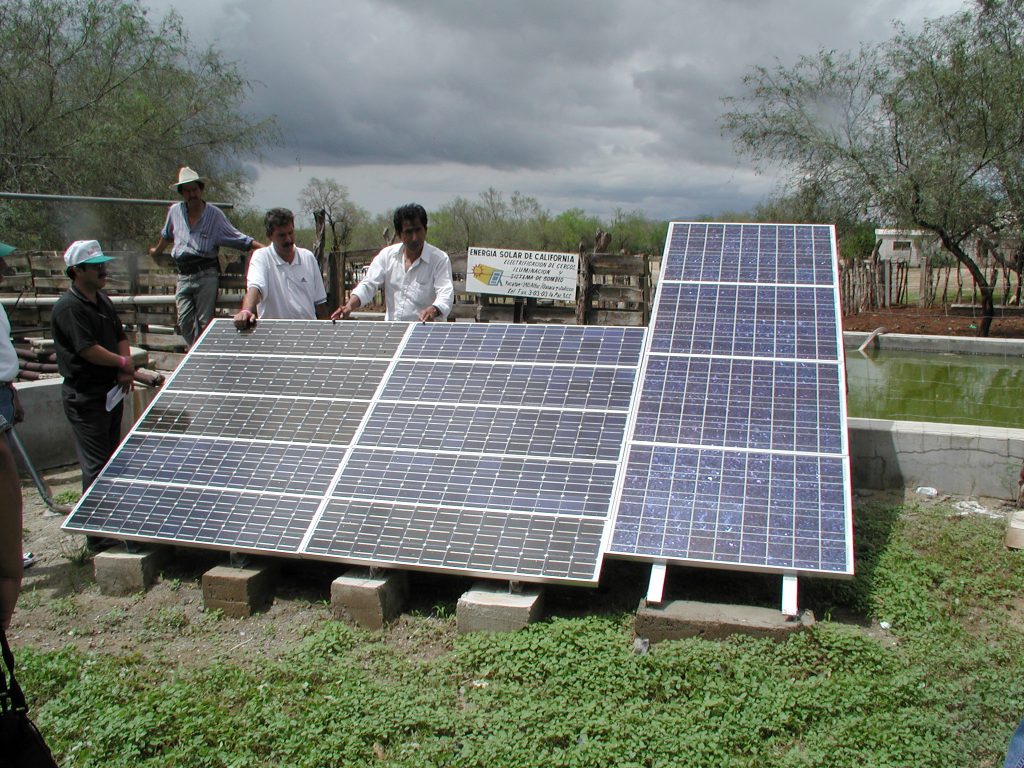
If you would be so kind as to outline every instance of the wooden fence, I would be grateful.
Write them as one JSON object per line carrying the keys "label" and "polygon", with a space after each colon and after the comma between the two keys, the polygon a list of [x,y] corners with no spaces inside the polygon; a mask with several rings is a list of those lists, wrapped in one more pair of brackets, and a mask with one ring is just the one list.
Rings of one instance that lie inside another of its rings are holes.
{"label": "wooden fence", "polygon": [[[576,302],[565,302],[470,294],[466,292],[467,253],[452,253],[455,301],[451,319],[485,322],[573,323],[642,326],[649,320],[652,294],[651,258],[645,256],[599,253],[582,253]],[[110,252],[116,258],[107,264],[109,276],[106,290],[111,296],[134,297],[164,296],[167,300],[154,303],[151,299],[118,305],[118,313],[134,345],[161,351],[183,351],[186,347],[176,328],[176,307],[173,299],[178,279],[166,256],[158,259],[133,251]],[[53,305],[38,305],[32,301],[19,302],[22,297],[57,297],[70,286],[60,251],[19,251],[7,257],[9,272],[0,288],[16,336],[48,336]],[[346,299],[377,252],[377,248],[326,254],[321,261],[332,309]],[[229,318],[240,307],[245,288],[246,256],[230,250],[221,254],[221,274],[216,316]],[[370,308],[383,311],[383,297],[379,292]]]}

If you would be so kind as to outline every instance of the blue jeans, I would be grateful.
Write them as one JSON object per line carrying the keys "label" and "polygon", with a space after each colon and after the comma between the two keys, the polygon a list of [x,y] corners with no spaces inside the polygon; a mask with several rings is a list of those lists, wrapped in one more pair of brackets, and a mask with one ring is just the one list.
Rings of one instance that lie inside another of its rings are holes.
{"label": "blue jeans", "polygon": [[213,316],[215,308],[219,282],[219,271],[215,266],[189,275],[178,275],[176,300],[179,330],[189,348],[193,345]]}
{"label": "blue jeans", "polygon": [[1024,721],[1023,719],[1012,737],[1009,745],[1006,759],[1004,764],[1004,768],[1024,768]]}

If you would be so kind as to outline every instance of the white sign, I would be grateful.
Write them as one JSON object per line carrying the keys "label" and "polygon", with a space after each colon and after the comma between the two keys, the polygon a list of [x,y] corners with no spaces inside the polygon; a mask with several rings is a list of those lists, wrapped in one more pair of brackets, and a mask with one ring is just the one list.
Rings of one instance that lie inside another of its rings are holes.
{"label": "white sign", "polygon": [[468,252],[466,283],[467,292],[568,301],[575,301],[579,254],[529,251],[509,249],[472,247]]}

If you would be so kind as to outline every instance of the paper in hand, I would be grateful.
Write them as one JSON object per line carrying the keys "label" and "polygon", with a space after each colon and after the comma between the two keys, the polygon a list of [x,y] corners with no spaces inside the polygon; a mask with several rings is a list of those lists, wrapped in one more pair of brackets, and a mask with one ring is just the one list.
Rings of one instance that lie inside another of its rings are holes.
{"label": "paper in hand", "polygon": [[106,410],[109,412],[113,410],[119,402],[123,399],[125,392],[121,385],[118,384],[109,390],[106,396]]}

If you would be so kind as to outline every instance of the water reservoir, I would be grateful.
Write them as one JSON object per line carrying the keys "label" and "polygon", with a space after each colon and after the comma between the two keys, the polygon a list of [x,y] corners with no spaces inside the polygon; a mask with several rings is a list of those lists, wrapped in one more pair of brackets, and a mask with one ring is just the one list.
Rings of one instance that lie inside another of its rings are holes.
{"label": "water reservoir", "polygon": [[855,349],[846,348],[846,359],[849,416],[854,417],[976,425],[1024,429],[1024,358],[1014,356],[957,354],[936,352],[917,352],[880,349],[861,354]]}

